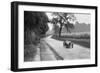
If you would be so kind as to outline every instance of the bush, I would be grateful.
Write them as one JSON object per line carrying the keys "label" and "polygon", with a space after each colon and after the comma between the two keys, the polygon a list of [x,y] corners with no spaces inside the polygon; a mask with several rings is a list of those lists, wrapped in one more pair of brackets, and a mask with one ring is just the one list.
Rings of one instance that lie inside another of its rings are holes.
{"label": "bush", "polygon": [[[80,39],[90,39],[90,34],[84,33],[85,34],[81,34],[75,35],[77,34],[69,35],[64,35],[59,38],[67,38]],[[60,36],[56,35],[54,35],[55,38],[56,36],[56,38]]]}
{"label": "bush", "polygon": [[35,45],[31,44],[32,45],[25,45],[24,48],[24,61],[33,61],[35,56],[36,56],[37,51],[37,47]]}

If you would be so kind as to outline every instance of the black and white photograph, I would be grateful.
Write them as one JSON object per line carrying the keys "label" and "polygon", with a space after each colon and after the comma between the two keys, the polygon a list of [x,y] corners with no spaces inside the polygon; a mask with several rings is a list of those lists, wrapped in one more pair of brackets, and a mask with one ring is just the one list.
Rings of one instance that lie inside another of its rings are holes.
{"label": "black and white photograph", "polygon": [[91,14],[87,13],[72,13],[54,12],[44,12],[28,11],[24,11],[24,60],[25,62],[42,61],[52,61],[57,60],[55,61],[63,60],[67,60],[84,59],[90,59],[90,40],[91,36],[90,32],[91,20]]}
{"label": "black and white photograph", "polygon": [[58,4],[52,4],[40,3],[20,2],[13,2],[12,5],[12,42],[11,57],[12,55],[11,62],[11,69],[14,71],[18,71],[37,70],[56,69],[68,68],[87,67],[97,66],[97,7],[95,6],[68,5]]}

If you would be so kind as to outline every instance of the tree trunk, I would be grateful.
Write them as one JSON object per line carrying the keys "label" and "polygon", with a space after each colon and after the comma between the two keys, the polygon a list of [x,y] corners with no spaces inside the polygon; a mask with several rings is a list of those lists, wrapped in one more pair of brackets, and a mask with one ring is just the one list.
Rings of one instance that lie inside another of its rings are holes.
{"label": "tree trunk", "polygon": [[61,24],[59,32],[59,37],[61,37],[62,25],[63,24]]}

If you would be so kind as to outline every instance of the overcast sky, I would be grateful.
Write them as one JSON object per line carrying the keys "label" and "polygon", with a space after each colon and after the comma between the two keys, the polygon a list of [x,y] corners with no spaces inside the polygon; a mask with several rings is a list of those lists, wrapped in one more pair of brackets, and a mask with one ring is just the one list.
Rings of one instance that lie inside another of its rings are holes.
{"label": "overcast sky", "polygon": [[[74,14],[78,22],[83,23],[90,24],[91,22],[91,15],[89,14]],[[51,13],[46,13],[50,20],[51,18],[52,20],[52,16]]]}
{"label": "overcast sky", "polygon": [[74,14],[78,22],[83,23],[90,24],[91,22],[91,15],[89,14]]}

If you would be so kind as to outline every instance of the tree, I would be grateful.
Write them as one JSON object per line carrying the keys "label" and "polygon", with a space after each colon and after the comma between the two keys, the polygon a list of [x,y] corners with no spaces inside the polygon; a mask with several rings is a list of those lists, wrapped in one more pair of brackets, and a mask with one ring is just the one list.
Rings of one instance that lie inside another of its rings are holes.
{"label": "tree", "polygon": [[57,25],[58,21],[58,19],[56,18],[54,18],[50,21],[49,22],[53,24],[53,28],[55,35],[57,35],[59,30],[59,26]]}
{"label": "tree", "polygon": [[67,30],[67,32],[71,33],[71,30],[75,28],[74,27],[73,23],[67,22],[68,23],[64,25]]}
{"label": "tree", "polygon": [[[48,30],[48,25],[47,24],[48,23],[48,18],[47,15],[44,12],[32,12],[32,11],[26,11],[24,12],[24,37],[26,40],[29,40],[32,41],[35,38],[37,39],[38,37],[42,38],[43,36],[45,36],[46,32]],[[34,32],[34,35],[32,36],[33,33]],[[35,35],[36,37],[34,37]],[[34,42],[36,42],[35,40]],[[34,37],[34,38],[33,37]],[[32,38],[33,38],[33,39]]]}
{"label": "tree", "polygon": [[37,49],[40,43],[40,39],[44,37],[46,33],[46,32],[48,29],[48,24],[47,26],[48,20],[48,19],[47,15],[43,12],[36,12],[28,11],[24,11],[24,61],[33,61],[34,60],[37,53],[38,49]]}
{"label": "tree", "polygon": [[65,13],[59,12],[55,12],[51,14],[54,16],[54,17],[51,22],[54,24],[59,24],[60,25],[59,32],[59,38],[61,35],[61,33],[63,26],[66,27],[67,31],[70,32],[70,30],[74,28],[73,22],[72,24],[71,21],[74,21],[76,19],[74,15],[71,13]]}

